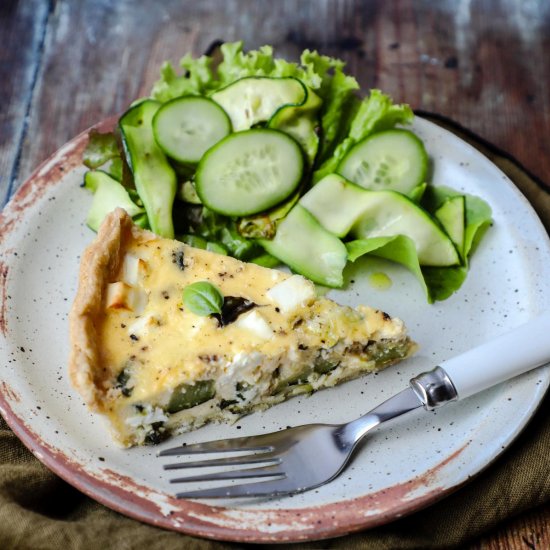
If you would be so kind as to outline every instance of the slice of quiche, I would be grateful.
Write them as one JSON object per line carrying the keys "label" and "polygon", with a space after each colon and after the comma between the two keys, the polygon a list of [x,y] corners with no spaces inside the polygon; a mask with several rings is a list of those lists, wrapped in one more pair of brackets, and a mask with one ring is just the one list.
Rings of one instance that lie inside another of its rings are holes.
{"label": "slice of quiche", "polygon": [[[292,396],[325,388],[370,372],[380,370],[410,355],[416,347],[407,335],[402,322],[380,311],[363,306],[353,309],[316,295],[314,285],[303,277],[244,263],[233,258],[193,248],[177,241],[161,238],[134,225],[124,210],[118,209],[106,217],[95,240],[82,257],[78,292],[70,316],[71,343],[70,374],[73,383],[91,409],[107,417],[115,440],[124,446],[158,443],[169,435],[195,429],[210,421],[233,421],[245,414],[274,405]],[[214,314],[195,314],[183,299],[184,289],[200,280],[214,285],[221,295],[221,311]]]}

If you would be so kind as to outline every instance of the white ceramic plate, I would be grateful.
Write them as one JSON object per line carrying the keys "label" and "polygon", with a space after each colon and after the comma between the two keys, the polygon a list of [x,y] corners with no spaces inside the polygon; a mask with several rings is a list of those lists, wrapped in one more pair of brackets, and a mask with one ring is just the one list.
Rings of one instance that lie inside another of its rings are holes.
{"label": "white ceramic plate", "polygon": [[[352,463],[335,482],[298,496],[262,501],[178,501],[165,473],[153,447],[121,450],[111,443],[101,419],[89,413],[69,383],[67,372],[68,338],[67,317],[75,291],[80,254],[94,236],[83,223],[91,198],[79,185],[84,172],[79,159],[86,142],[85,133],[63,147],[28,180],[1,214],[0,259],[0,331],[2,338],[0,372],[0,405],[2,414],[24,443],[51,469],[84,492],[115,510],[152,524],[200,536],[241,541],[293,541],[337,536],[383,523],[436,501],[491,463],[521,431],[543,397],[550,380],[549,368],[536,370],[482,394],[431,413],[418,411],[376,431],[356,454]],[[428,305],[415,279],[405,270],[381,261],[363,260],[349,270],[349,289],[329,293],[335,299],[347,304],[367,303],[403,318],[421,349],[415,357],[376,376],[367,377],[309,397],[297,398],[266,411],[242,419],[236,426],[210,426],[167,443],[189,442],[257,433],[314,421],[340,422],[351,420],[405,387],[410,377],[434,366],[437,362],[483,342],[550,308],[550,247],[547,234],[528,203],[502,172],[466,143],[432,123],[417,118],[414,126],[434,160],[434,181],[484,198],[493,208],[494,221],[473,258],[470,274],[462,289],[445,302]],[[382,291],[370,287],[368,273],[385,271],[394,283],[390,290]]]}

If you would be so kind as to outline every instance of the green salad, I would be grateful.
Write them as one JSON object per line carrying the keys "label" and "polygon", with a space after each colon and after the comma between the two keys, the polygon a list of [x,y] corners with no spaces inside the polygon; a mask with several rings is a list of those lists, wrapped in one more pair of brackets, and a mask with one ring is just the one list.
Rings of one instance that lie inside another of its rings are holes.
{"label": "green salad", "polygon": [[344,72],[344,62],[306,49],[297,63],[275,58],[269,46],[245,53],[242,42],[222,44],[219,56],[182,57],[179,71],[166,61],[149,97],[136,100],[120,118],[115,132],[104,134],[92,131],[83,160],[88,169],[83,185],[94,194],[86,224],[96,231],[105,215],[116,207],[123,207],[137,224],[163,237],[176,238],[187,244],[269,267],[282,264],[322,285],[335,288],[344,286],[344,267],[367,253],[402,264],[418,278],[429,303],[449,297],[465,281],[470,256],[491,220],[491,209],[482,199],[434,184],[430,180],[429,156],[420,138],[407,128],[415,116],[408,105],[395,103],[378,89],[361,96],[356,79]]}

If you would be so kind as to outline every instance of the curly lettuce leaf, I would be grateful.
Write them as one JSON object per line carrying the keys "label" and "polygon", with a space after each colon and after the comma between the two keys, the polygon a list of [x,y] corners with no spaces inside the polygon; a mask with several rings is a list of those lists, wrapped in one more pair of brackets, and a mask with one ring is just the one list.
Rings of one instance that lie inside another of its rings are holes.
{"label": "curly lettuce leaf", "polygon": [[92,129],[88,135],[88,142],[83,154],[83,164],[92,170],[94,170],[104,165],[108,162],[114,159],[120,159],[120,152],[118,147],[117,138],[113,132],[105,133],[101,133]]}
{"label": "curly lettuce leaf", "polygon": [[359,106],[360,102],[355,93],[359,86],[355,78],[348,76],[339,68],[335,68],[333,76],[329,80],[325,89],[320,89],[319,94],[323,100],[323,105],[321,113],[322,142],[317,161],[318,166],[332,155],[336,146],[349,132],[351,123]]}
{"label": "curly lettuce leaf", "polygon": [[342,60],[319,54],[317,51],[306,50],[301,54],[300,62],[306,73],[301,79],[320,96],[323,102],[320,115],[323,132],[323,140],[317,162],[321,162],[326,158],[331,155],[337,140],[346,134],[349,129],[350,112],[358,100],[355,93],[359,88],[359,84],[355,78],[344,73],[345,64]]}
{"label": "curly lettuce leaf", "polygon": [[[374,133],[392,128],[398,124],[409,124],[414,119],[414,113],[407,104],[394,104],[389,96],[374,88],[370,93],[351,114],[352,118],[349,122],[349,131],[347,135],[336,147],[332,156],[322,163],[313,175],[314,184],[327,175],[336,172],[341,161],[355,144]],[[339,117],[340,113],[335,113],[335,118]],[[331,122],[327,120],[327,126],[330,127]],[[322,127],[325,132],[329,128]],[[342,120],[337,123],[342,124]]]}
{"label": "curly lettuce leaf", "polygon": [[83,164],[91,170],[96,170],[100,168],[105,172],[118,181],[124,183],[124,164],[117,136],[114,132],[102,133],[92,129],[88,135],[88,142],[82,156]]}
{"label": "curly lettuce leaf", "polygon": [[389,96],[376,89],[372,89],[367,99],[363,101],[357,113],[352,122],[349,135],[349,138],[357,142],[374,133],[393,128],[396,124],[408,124],[412,122],[414,114],[409,105],[405,104],[394,104]]}
{"label": "curly lettuce leaf", "polygon": [[198,58],[193,58],[189,53],[180,59],[179,65],[183,72],[180,76],[169,61],[164,62],[161,68],[161,77],[154,85],[151,92],[151,97],[161,102],[165,102],[184,95],[201,95],[210,90],[214,83],[214,73],[211,67],[212,63],[211,57],[204,55]]}
{"label": "curly lettuce leaf", "polygon": [[179,66],[183,70],[180,75],[169,61],[162,65],[160,78],[154,85],[150,96],[162,102],[184,95],[206,95],[216,90],[224,87],[242,78],[252,76],[265,76],[274,77],[293,76],[301,79],[307,84],[313,84],[320,80],[318,76],[301,67],[296,63],[274,58],[272,46],[263,46],[257,50],[243,51],[243,42],[224,43],[220,46],[222,61],[214,69],[212,57],[204,55],[195,59],[189,54],[185,55],[179,62]]}
{"label": "curly lettuce leaf", "polygon": [[258,50],[243,51],[243,41],[227,43],[220,46],[223,58],[217,69],[217,87],[221,88],[241,78],[252,76],[296,76],[297,64],[281,60],[280,64],[276,64],[273,55],[273,48],[270,46],[263,46]]}
{"label": "curly lettuce leaf", "polygon": [[222,245],[227,252],[232,256],[243,261],[247,261],[262,254],[264,249],[254,240],[244,237],[238,232],[235,221],[225,216],[216,213],[205,207],[200,207],[196,216],[189,216],[188,220],[188,225],[185,229],[185,232],[196,236],[200,236],[210,242],[214,242]]}
{"label": "curly lettuce leaf", "polygon": [[[307,86],[316,91],[322,90],[329,85],[330,79],[329,72],[336,68],[342,69],[344,63],[340,60],[321,55],[315,51],[305,50],[302,54],[299,63],[290,61],[280,58],[274,58],[272,46],[263,46],[257,50],[243,51],[243,41],[229,43],[225,43],[220,47],[223,58],[217,69],[217,87],[223,87],[241,78],[252,76],[283,77],[294,77],[299,79]],[[321,92],[320,96],[326,95]]]}

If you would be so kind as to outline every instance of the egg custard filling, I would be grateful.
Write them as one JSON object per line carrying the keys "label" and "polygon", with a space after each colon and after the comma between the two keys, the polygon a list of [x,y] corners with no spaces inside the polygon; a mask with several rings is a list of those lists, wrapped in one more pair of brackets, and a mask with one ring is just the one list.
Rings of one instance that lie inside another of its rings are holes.
{"label": "egg custard filling", "polygon": [[[171,435],[195,429],[210,421],[234,421],[244,414],[264,409],[299,394],[307,394],[386,367],[410,355],[416,347],[407,335],[402,321],[365,305],[353,309],[316,295],[314,284],[300,276],[241,262],[233,258],[194,248],[138,228],[121,208],[106,217],[95,240],[82,257],[78,292],[70,316],[71,340],[70,374],[73,384],[91,409],[107,418],[115,441],[124,446],[158,443]],[[184,303],[183,294],[186,288],[197,282],[205,282],[217,288],[222,297],[221,312],[212,314],[195,313]]]}

